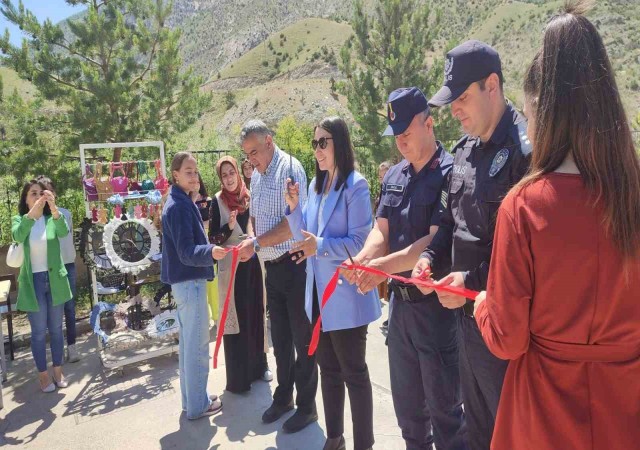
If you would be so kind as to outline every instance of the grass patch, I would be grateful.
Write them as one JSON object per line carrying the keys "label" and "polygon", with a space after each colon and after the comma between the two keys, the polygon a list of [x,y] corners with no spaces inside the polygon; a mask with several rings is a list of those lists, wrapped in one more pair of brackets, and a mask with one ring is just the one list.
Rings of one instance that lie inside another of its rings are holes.
{"label": "grass patch", "polygon": [[351,26],[344,23],[338,23],[327,19],[307,18],[270,35],[266,40],[245,54],[221,71],[221,79],[239,77],[249,77],[267,81],[277,75],[296,68],[315,59],[327,61],[331,59],[331,54],[335,55],[336,60],[339,56],[339,49],[352,32]]}

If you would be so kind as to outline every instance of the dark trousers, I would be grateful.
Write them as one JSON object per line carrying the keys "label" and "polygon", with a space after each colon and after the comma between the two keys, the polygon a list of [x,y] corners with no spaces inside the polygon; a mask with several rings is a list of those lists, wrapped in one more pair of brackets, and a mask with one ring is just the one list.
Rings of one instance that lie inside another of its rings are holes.
{"label": "dark trousers", "polygon": [[266,279],[267,301],[269,306],[272,338],[277,368],[277,387],[274,394],[274,402],[281,405],[286,405],[292,402],[294,383],[297,391],[296,404],[302,412],[315,412],[316,408],[315,402],[318,380],[318,376],[315,356],[309,357],[307,353],[311,337],[311,325],[305,311],[305,303],[306,263],[298,264],[288,259],[276,264],[266,262]]}
{"label": "dark trousers", "polygon": [[[325,332],[321,332],[318,347],[316,353],[321,372],[321,385],[328,438],[338,438],[344,433],[344,415],[345,383],[349,394],[353,427],[354,443],[354,450],[368,449],[374,445],[373,422],[373,408],[372,389],[366,359],[366,340],[368,324],[355,328]],[[317,293],[314,288],[314,306],[313,310],[314,322],[319,314]]]}
{"label": "dark trousers", "polygon": [[460,374],[466,418],[466,435],[468,446],[471,450],[489,450],[494,427],[503,382],[508,362],[497,358],[489,351],[484,342],[476,323],[475,319],[464,316],[460,309],[459,314],[459,325],[461,342],[460,347]]}
{"label": "dark trousers", "polygon": [[66,335],[67,345],[74,345],[76,341],[76,307],[75,303],[76,297],[76,272],[75,263],[71,263],[64,265],[68,273],[68,277],[73,296],[71,300],[67,301],[64,305],[64,314],[66,330],[67,334]]}
{"label": "dark trousers", "polygon": [[389,324],[388,344],[392,397],[397,420],[408,450],[433,449],[433,443],[440,450],[452,450],[465,449],[463,434],[463,415],[458,364],[458,350],[456,316],[454,311],[442,307],[435,296],[419,303],[408,303],[392,297],[393,309]]}

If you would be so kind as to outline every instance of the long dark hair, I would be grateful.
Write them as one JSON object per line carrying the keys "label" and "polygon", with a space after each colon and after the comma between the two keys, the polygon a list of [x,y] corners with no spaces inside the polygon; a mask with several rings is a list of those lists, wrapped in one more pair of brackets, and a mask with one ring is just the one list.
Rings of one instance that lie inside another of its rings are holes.
{"label": "long dark hair", "polygon": [[521,181],[516,188],[527,185],[558,168],[570,153],[587,188],[594,196],[594,203],[601,207],[604,215],[603,226],[626,262],[638,256],[640,245],[640,165],[608,55],[600,35],[595,27],[584,15],[591,3],[580,0],[572,0],[565,3],[564,12],[551,19],[545,30],[542,49],[532,63],[525,78],[525,93],[534,105],[536,126],[530,175]]}
{"label": "long dark hair", "polygon": [[200,185],[199,194],[205,201],[208,197],[208,192],[206,188],[205,184],[202,177],[200,173],[198,172],[199,183]]}
{"label": "long dark hair", "polygon": [[[346,179],[354,170],[354,151],[350,136],[349,128],[343,119],[334,116],[322,119],[314,129],[321,128],[330,133],[334,147],[334,158],[336,167],[338,171],[338,178],[334,189],[338,191]],[[315,190],[317,194],[322,193],[326,176],[328,171],[321,171],[316,159],[316,175]]]}
{"label": "long dark hair", "polygon": [[[26,200],[28,193],[32,186],[39,185],[41,189],[45,190],[48,189],[42,182],[36,179],[32,179],[24,184],[21,191],[18,209],[20,216],[24,216],[24,215],[29,213],[29,208]],[[45,211],[43,208],[43,215]],[[49,205],[45,205],[46,208]]]}

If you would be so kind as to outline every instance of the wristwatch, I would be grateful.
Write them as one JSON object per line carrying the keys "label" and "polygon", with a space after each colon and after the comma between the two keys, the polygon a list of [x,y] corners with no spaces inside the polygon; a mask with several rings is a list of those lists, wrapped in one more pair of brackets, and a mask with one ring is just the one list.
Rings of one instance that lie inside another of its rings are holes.
{"label": "wristwatch", "polygon": [[261,247],[256,237],[253,237],[252,240],[253,242],[254,252],[258,253],[261,249]]}

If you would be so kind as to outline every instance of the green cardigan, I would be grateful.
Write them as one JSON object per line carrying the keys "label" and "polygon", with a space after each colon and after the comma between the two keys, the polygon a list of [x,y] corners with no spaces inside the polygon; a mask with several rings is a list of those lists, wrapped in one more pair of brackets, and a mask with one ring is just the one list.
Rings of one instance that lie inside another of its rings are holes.
{"label": "green cardigan", "polygon": [[[64,215],[60,214],[59,218],[55,219],[51,216],[45,216],[47,245],[47,258],[49,269],[49,276],[53,305],[60,305],[73,298],[65,266],[61,255],[59,239],[67,235],[69,231]],[[24,245],[24,259],[18,279],[19,288],[18,293],[17,307],[20,311],[37,312],[39,309],[34,286],[30,255],[30,232],[36,221],[25,216],[16,215],[12,219],[12,236],[14,241]]]}

